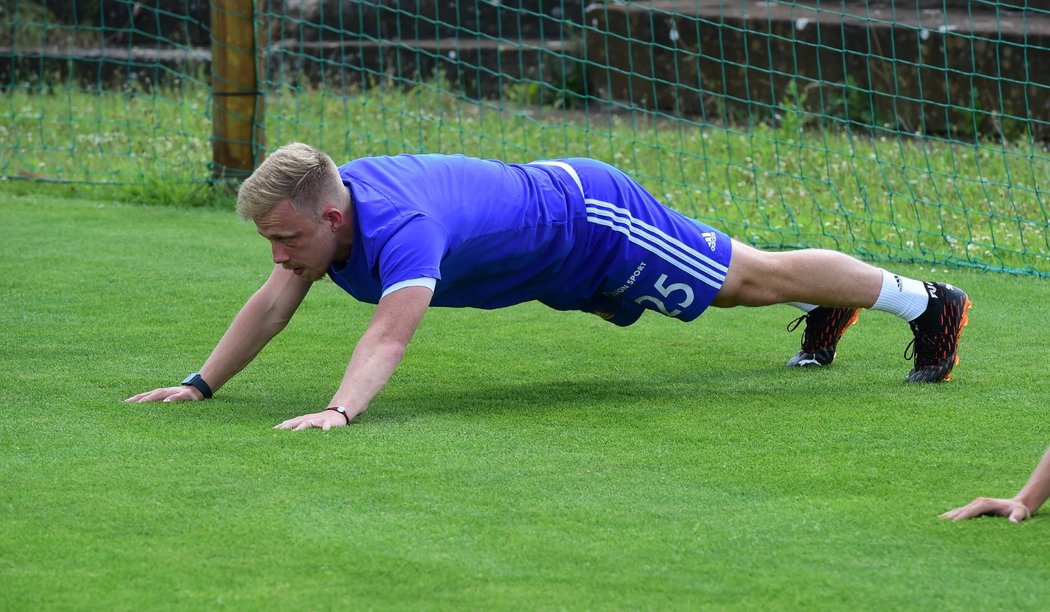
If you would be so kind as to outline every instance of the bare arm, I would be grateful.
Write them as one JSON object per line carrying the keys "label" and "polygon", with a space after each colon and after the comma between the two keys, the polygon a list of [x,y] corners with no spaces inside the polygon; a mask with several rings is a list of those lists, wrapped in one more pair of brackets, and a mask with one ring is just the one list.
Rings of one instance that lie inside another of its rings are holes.
{"label": "bare arm", "polygon": [[328,406],[343,406],[347,412],[346,417],[329,410],[304,415],[279,423],[276,428],[299,430],[316,427],[326,430],[333,426],[345,425],[352,419],[366,410],[371,401],[387,383],[403,357],[411,339],[429,306],[433,293],[427,287],[406,287],[389,294],[380,300],[368,328],[358,342],[353,352],[340,385]]}
{"label": "bare arm", "polygon": [[1030,513],[1035,513],[1050,496],[1050,448],[1048,448],[1042,459],[1026,484],[1018,494],[1016,498],[1020,501],[1029,509]]}
{"label": "bare arm", "polygon": [[1013,499],[1000,499],[980,497],[965,506],[944,513],[939,517],[958,521],[985,515],[1003,516],[1016,523],[1030,518],[1050,496],[1050,447],[1025,485]]}
{"label": "bare arm", "polygon": [[[213,391],[217,390],[252,361],[271,339],[283,330],[307,294],[310,284],[281,266],[275,266],[270,276],[264,284],[243,306],[201,369],[201,377],[206,381]],[[125,401],[134,402],[199,400],[204,398],[196,388],[185,386],[160,388],[132,396]]]}

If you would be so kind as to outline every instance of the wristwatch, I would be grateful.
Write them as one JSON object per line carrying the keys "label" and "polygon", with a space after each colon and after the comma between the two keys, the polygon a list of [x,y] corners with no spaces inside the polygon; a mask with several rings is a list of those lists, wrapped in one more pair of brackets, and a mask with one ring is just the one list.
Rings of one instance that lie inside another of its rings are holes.
{"label": "wristwatch", "polygon": [[204,399],[208,399],[212,397],[213,393],[210,387],[205,380],[201,377],[199,372],[194,372],[187,376],[181,383],[184,386],[191,386],[200,391]]}

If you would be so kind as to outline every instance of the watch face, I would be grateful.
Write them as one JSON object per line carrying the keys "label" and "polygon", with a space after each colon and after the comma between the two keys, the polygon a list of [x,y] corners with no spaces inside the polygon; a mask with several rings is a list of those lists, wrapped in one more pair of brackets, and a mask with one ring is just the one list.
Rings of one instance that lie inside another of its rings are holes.
{"label": "watch face", "polygon": [[189,375],[182,381],[182,385],[187,385],[192,384],[192,383],[194,379],[198,374],[199,373],[193,373]]}

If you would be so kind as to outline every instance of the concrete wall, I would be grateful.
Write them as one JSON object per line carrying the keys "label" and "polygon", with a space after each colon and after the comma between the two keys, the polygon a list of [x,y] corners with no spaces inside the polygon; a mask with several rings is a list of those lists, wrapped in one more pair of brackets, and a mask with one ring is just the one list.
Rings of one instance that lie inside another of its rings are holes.
{"label": "concrete wall", "polygon": [[[259,0],[260,13],[269,41],[265,54],[269,79],[336,88],[391,82],[410,85],[440,74],[462,95],[481,97],[517,96],[524,84],[535,91],[523,97],[544,103],[568,93],[577,107],[598,101],[721,122],[776,120],[794,103],[792,88],[805,99],[804,109],[841,120],[930,133],[1021,135],[1029,131],[1050,140],[1050,0],[1033,0],[999,3],[946,0],[786,3],[751,0],[717,0],[585,3],[579,0],[374,0]],[[51,13],[82,24],[93,18],[106,24],[102,48],[0,48],[0,83],[43,81],[59,75],[89,83],[149,85],[184,74],[207,76],[209,31],[206,0],[97,0],[47,3]],[[200,49],[177,49],[176,43]]]}
{"label": "concrete wall", "polygon": [[1050,15],[967,9],[902,11],[868,5],[853,15],[780,4],[748,0],[728,8],[716,0],[693,2],[689,13],[681,13],[682,2],[642,2],[589,6],[586,38],[588,83],[596,96],[618,100],[643,108],[730,122],[753,117],[766,121],[784,110],[777,107],[792,100],[791,86],[805,96],[805,109],[863,123],[874,122],[911,131],[939,133],[976,131],[1016,136],[1031,127],[1042,138],[1050,137],[1050,22]]}

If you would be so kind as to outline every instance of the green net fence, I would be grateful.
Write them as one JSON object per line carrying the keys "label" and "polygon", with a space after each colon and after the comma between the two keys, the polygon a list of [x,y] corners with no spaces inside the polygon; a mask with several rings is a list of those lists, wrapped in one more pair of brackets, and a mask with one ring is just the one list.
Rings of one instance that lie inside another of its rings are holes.
{"label": "green net fence", "polygon": [[[518,161],[585,155],[614,163],[637,178],[664,203],[764,248],[830,247],[875,260],[966,266],[1048,277],[1050,261],[1050,2],[964,2],[919,0],[879,2],[578,2],[570,0],[294,0],[250,0],[236,12],[254,28],[259,97],[258,131],[244,143],[263,152],[293,140],[311,142],[341,162],[357,156],[413,152],[447,152]],[[210,4],[201,0],[97,0],[74,2],[0,0],[0,178],[4,184],[109,185],[132,197],[191,203],[208,191],[216,174],[214,116],[214,53],[229,42],[214,24],[236,0]]]}

